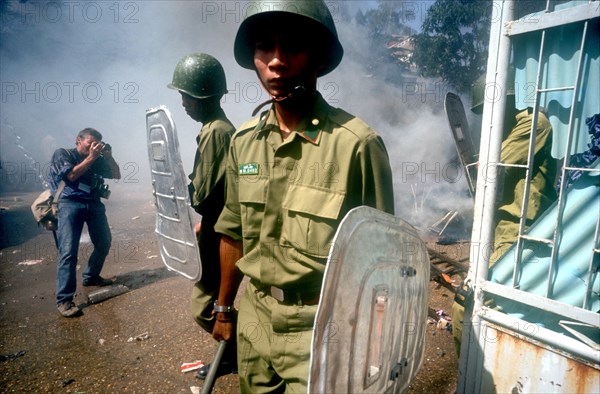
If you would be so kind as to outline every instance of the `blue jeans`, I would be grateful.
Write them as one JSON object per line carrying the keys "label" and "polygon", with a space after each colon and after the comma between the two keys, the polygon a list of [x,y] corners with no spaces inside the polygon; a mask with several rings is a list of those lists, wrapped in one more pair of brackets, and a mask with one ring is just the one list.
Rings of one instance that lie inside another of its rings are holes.
{"label": "blue jeans", "polygon": [[72,301],[76,290],[76,270],[78,259],[78,251],[84,223],[87,223],[89,235],[93,245],[93,251],[89,258],[87,267],[83,273],[83,280],[93,278],[100,275],[106,257],[110,250],[112,238],[104,206],[99,200],[93,201],[77,201],[66,199],[60,199],[58,206],[58,225],[57,234],[59,254],[59,259],[57,265],[57,275],[56,296],[57,304]]}

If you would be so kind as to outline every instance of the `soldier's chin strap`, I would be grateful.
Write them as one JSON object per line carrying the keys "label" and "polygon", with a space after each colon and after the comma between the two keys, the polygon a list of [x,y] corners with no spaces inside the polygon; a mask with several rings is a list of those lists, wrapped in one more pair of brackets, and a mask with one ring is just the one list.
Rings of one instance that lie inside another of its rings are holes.
{"label": "soldier's chin strap", "polygon": [[271,96],[272,98],[260,104],[256,107],[252,113],[253,118],[264,106],[277,102],[281,102],[293,98],[298,98],[303,96],[307,93],[307,89],[302,85],[297,85],[288,95],[281,97]]}

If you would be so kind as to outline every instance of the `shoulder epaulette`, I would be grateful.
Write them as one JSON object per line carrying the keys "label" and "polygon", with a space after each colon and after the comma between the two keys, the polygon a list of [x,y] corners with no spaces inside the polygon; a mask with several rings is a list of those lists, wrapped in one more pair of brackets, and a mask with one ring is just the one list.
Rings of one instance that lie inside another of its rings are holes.
{"label": "shoulder epaulette", "polygon": [[264,116],[266,112],[264,112],[260,114],[260,115],[245,122],[240,126],[234,134],[233,138],[235,138],[245,134],[250,131],[254,131]]}
{"label": "shoulder epaulette", "polygon": [[332,108],[329,114],[330,120],[342,127],[358,135],[363,138],[368,134],[375,133],[368,124],[367,124],[361,119],[339,108]]}
{"label": "shoulder epaulette", "polygon": [[235,127],[233,125],[229,120],[225,118],[226,119],[216,119],[211,122],[210,127],[213,130],[220,132],[226,132],[227,134],[231,134],[235,131]]}

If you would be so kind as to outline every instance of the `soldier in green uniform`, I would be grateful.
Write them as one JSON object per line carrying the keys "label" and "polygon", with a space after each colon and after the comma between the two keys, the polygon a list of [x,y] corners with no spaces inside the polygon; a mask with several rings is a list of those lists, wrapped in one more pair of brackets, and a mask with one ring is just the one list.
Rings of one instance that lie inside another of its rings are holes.
{"label": "soldier in green uniform", "polygon": [[[498,209],[495,220],[494,245],[489,261],[490,268],[499,260],[516,241],[518,236],[526,179],[526,169],[522,167],[508,166],[499,168],[498,177]],[[535,137],[533,170],[531,176],[525,230],[550,206],[557,197],[554,182],[556,175],[556,161],[551,157],[552,137],[552,126],[543,111],[538,111]],[[506,112],[504,119],[504,128],[509,131],[501,146],[501,163],[520,166],[527,165],[533,116],[533,108],[528,108],[522,111],[516,110],[514,89],[510,88],[507,94]],[[456,352],[460,356],[460,350],[464,313],[463,297],[458,293],[452,308],[453,336]],[[485,74],[474,85],[472,91],[472,111],[480,116],[483,110],[485,85]],[[514,69],[510,69],[508,86],[514,85]],[[487,300],[487,306],[493,306],[493,300]]]}
{"label": "soldier in green uniform", "polygon": [[[526,229],[553,203],[557,196],[554,186],[557,168],[555,159],[551,157],[552,137],[552,127],[545,114],[539,110],[536,128],[533,171],[531,175],[526,222]],[[501,181],[503,185],[496,221],[494,241],[494,252],[490,259],[490,266],[500,259],[517,239],[525,186],[525,169],[517,167],[505,167]],[[511,121],[510,125],[511,131],[507,138],[503,141],[501,149],[501,163],[520,165],[527,165],[527,161],[533,116],[532,107],[519,112],[515,110],[510,111]]]}
{"label": "soldier in green uniform", "polygon": [[381,137],[361,120],[342,110],[328,105],[316,88],[317,78],[330,72],[340,63],[343,53],[331,14],[323,1],[282,1],[258,6],[255,10],[269,10],[248,16],[237,31],[234,50],[236,60],[242,67],[254,70],[271,98],[271,107],[241,126],[232,138],[226,173],[227,189],[226,204],[214,229],[221,234],[221,286],[215,311],[217,319],[212,337],[231,341],[234,337],[232,305],[242,276],[250,277],[240,304],[237,323],[238,363],[241,391],[251,393],[282,392],[306,392],[312,332],[326,262],[334,233],[345,214],[354,207],[366,205],[394,214],[392,175],[387,152]]}
{"label": "soldier in green uniform", "polygon": [[[192,292],[191,307],[192,316],[203,329],[211,333],[214,326],[213,306],[218,294],[220,279],[220,260],[219,256],[220,234],[215,232],[214,226],[224,206],[225,192],[225,164],[232,134],[236,130],[226,116],[220,104],[221,97],[227,93],[225,73],[220,63],[213,56],[203,53],[192,53],[181,59],[176,66],[172,81],[167,87],[180,91],[182,104],[189,116],[203,125],[196,139],[198,147],[195,156],[193,171],[189,176],[191,181],[189,185],[191,203],[196,212],[203,216],[201,222],[197,229],[197,235],[202,265],[202,279],[195,284]],[[234,372],[237,368],[235,346],[230,346],[226,355],[220,364],[219,375]],[[210,363],[198,370],[197,376],[202,379],[206,377]]]}

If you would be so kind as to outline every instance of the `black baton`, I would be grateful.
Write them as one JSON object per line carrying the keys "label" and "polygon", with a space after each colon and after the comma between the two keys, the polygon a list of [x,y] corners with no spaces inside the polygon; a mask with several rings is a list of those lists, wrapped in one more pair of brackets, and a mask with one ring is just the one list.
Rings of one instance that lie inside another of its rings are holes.
{"label": "black baton", "polygon": [[210,394],[212,390],[216,377],[217,371],[220,365],[227,343],[225,340],[221,340],[218,347],[216,355],[213,361],[209,370],[202,389],[202,394]]}

